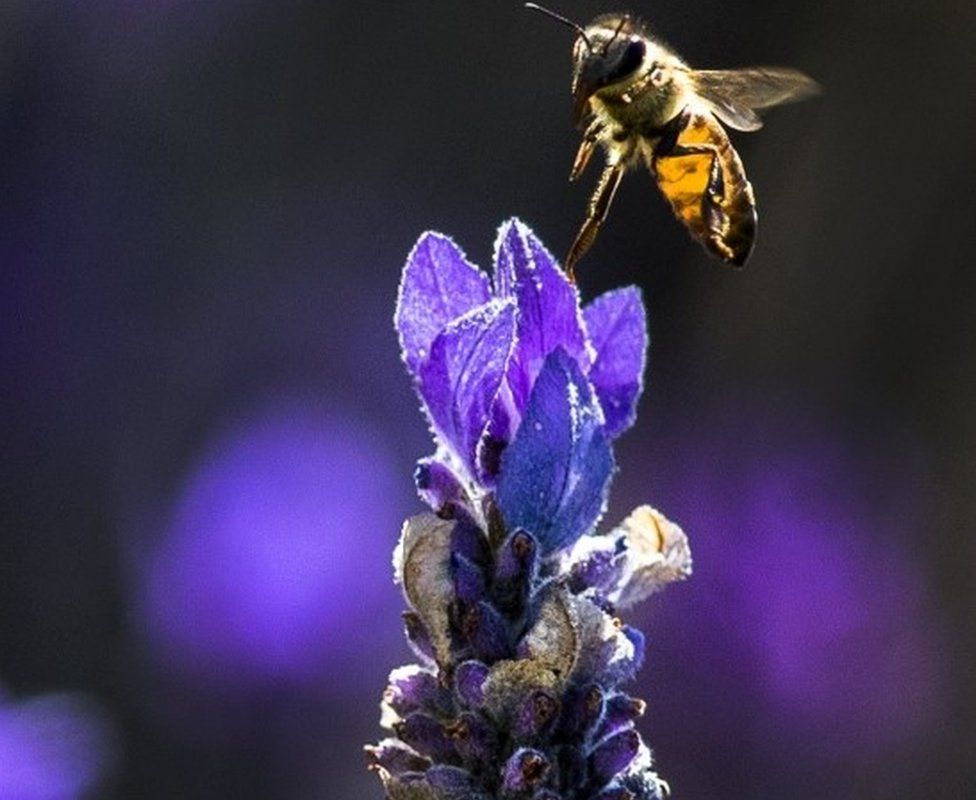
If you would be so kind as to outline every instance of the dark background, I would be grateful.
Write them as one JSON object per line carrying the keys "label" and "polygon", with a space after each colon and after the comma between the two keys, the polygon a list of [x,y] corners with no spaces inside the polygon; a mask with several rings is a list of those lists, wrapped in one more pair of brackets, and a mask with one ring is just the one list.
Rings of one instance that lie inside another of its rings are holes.
{"label": "dark background", "polygon": [[[15,698],[56,690],[81,690],[100,704],[116,728],[116,762],[93,797],[380,798],[378,782],[364,771],[360,745],[379,736],[377,705],[387,670],[407,660],[388,563],[401,518],[422,508],[411,492],[412,463],[432,447],[396,349],[391,319],[400,266],[418,234],[429,227],[450,233],[486,267],[496,226],[509,215],[522,216],[560,256],[579,225],[596,168],[576,187],[565,182],[578,137],[569,123],[569,32],[510,3],[241,2],[5,1],[0,8],[0,681]],[[638,690],[650,703],[643,729],[677,798],[962,798],[976,794],[972,673],[976,410],[976,157],[976,6],[971,2],[659,2],[632,6],[693,65],[716,67],[778,62],[806,70],[826,87],[822,98],[769,113],[764,131],[733,135],[760,201],[760,242],[748,270],[735,274],[710,261],[673,219],[644,174],[629,175],[599,242],[580,268],[583,297],[629,282],[644,288],[652,336],[649,379],[637,427],[621,440],[610,521],[648,500],[685,526],[696,555],[696,576],[636,612],[650,648]],[[557,9],[584,22],[609,6],[564,0]]]}

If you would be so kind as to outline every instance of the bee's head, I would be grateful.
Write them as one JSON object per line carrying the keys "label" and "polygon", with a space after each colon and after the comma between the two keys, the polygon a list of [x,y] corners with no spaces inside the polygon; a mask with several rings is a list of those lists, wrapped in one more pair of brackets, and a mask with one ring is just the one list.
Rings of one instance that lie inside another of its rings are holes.
{"label": "bee's head", "polygon": [[607,86],[626,81],[637,73],[643,65],[647,49],[647,41],[639,24],[627,15],[610,14],[598,17],[580,32],[573,49],[574,68],[573,81],[573,93],[576,105],[575,114],[577,122],[585,111],[587,102],[594,93]]}
{"label": "bee's head", "polygon": [[525,3],[528,8],[542,13],[576,30],[577,37],[573,50],[574,69],[573,74],[574,118],[578,124],[587,111],[589,100],[594,93],[607,86],[626,81],[637,73],[643,65],[647,49],[647,40],[640,24],[628,15],[614,14],[600,15],[585,28],[567,18],[534,3]]}

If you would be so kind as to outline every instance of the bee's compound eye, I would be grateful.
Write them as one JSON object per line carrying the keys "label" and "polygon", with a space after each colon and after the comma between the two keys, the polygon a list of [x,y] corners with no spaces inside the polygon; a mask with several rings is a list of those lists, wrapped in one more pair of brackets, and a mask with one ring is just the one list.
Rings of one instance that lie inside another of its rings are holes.
{"label": "bee's compound eye", "polygon": [[607,85],[624,79],[634,74],[640,67],[643,61],[646,50],[644,43],[639,39],[633,39],[625,44],[621,43],[613,48],[610,55],[599,60],[599,73],[595,82],[601,86]]}
{"label": "bee's compound eye", "polygon": [[625,75],[635,71],[639,68],[643,61],[645,55],[646,49],[644,42],[636,38],[629,41],[619,61],[617,70],[619,74]]}

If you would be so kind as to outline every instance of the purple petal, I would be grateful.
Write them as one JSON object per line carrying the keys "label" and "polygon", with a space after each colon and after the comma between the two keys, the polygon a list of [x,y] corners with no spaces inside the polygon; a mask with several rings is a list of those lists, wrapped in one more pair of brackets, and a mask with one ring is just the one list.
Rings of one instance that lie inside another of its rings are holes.
{"label": "purple petal", "polygon": [[451,560],[455,593],[458,599],[467,603],[476,603],[483,599],[486,593],[486,579],[483,571],[466,557],[458,553],[452,553]]}
{"label": "purple petal", "polygon": [[620,582],[625,564],[625,559],[619,550],[615,537],[607,535],[587,537],[578,541],[571,555],[568,586],[572,592],[578,594],[593,589],[596,597],[605,599],[612,591],[616,590]]}
{"label": "purple petal", "polygon": [[451,447],[474,475],[474,461],[477,445],[487,425],[489,409],[500,387],[513,345],[515,332],[515,306],[509,301],[493,301],[471,311],[453,322],[434,339],[428,360],[420,367],[419,390],[431,419],[442,442]]}
{"label": "purple petal", "polygon": [[476,708],[481,706],[484,700],[483,686],[489,674],[489,668],[482,662],[472,660],[461,663],[455,671],[455,692],[461,703],[467,706]]}
{"label": "purple petal", "polygon": [[474,797],[474,777],[466,770],[449,765],[437,764],[428,769],[426,776],[427,783],[440,793],[446,793],[452,796]]}
{"label": "purple petal", "polygon": [[538,544],[527,531],[515,530],[501,546],[498,553],[492,590],[495,603],[504,611],[511,614],[518,613],[524,608],[536,576],[538,567]]}
{"label": "purple petal", "polygon": [[465,609],[461,619],[462,633],[473,649],[476,656],[487,664],[512,656],[512,650],[509,638],[509,630],[505,620],[491,604],[482,601]]}
{"label": "purple petal", "polygon": [[425,771],[430,765],[430,760],[418,754],[402,742],[392,739],[386,739],[374,746],[365,747],[369,763],[375,767],[380,767],[395,775],[410,771],[417,772]]}
{"label": "purple petal", "polygon": [[512,723],[510,735],[515,742],[528,744],[533,743],[540,737],[547,734],[553,725],[560,711],[560,704],[558,699],[552,692],[542,689],[537,689],[529,694],[522,702],[517,710]]}
{"label": "purple petal", "polygon": [[584,373],[588,370],[591,356],[586,344],[586,334],[580,311],[577,289],[566,277],[553,258],[529,228],[517,219],[512,219],[501,227],[496,243],[495,266],[495,282],[498,296],[514,296],[519,307],[517,344],[508,373],[508,380],[518,411],[525,408],[531,388],[547,356],[558,347],[562,347],[570,357],[577,361]]}
{"label": "purple petal", "polygon": [[416,376],[431,347],[432,342],[441,330],[454,320],[491,299],[490,284],[486,275],[466,260],[464,253],[450,238],[439,233],[427,232],[421,236],[408,257],[402,276],[394,320],[400,339],[404,359],[411,373]]}
{"label": "purple petal", "polygon": [[471,562],[483,568],[487,568],[492,559],[491,548],[485,531],[464,511],[460,511],[456,516],[456,520],[451,533],[450,548],[451,552],[462,555]]}
{"label": "purple petal", "polygon": [[539,786],[546,778],[550,769],[550,763],[547,757],[540,751],[527,748],[523,748],[518,750],[510,757],[502,771],[502,791],[514,794],[529,791]]}
{"label": "purple petal", "polygon": [[384,694],[384,701],[399,715],[404,716],[426,705],[435,706],[442,697],[444,690],[439,684],[435,674],[423,668],[413,665],[396,669],[391,673],[388,686]]}
{"label": "purple petal", "polygon": [[639,288],[627,287],[605,293],[597,298],[584,309],[583,314],[591,343],[596,352],[596,358],[589,372],[589,378],[595,389],[606,419],[606,433],[614,438],[635,422],[637,402],[642,390],[648,340],[645,311]]}
{"label": "purple petal", "polygon": [[635,721],[645,714],[646,706],[644,701],[630,696],[624,693],[617,693],[608,698],[605,705],[605,711],[595,738],[601,740],[626,730],[633,728]]}
{"label": "purple petal", "polygon": [[430,457],[418,461],[414,474],[414,480],[419,496],[436,512],[440,512],[447,507],[465,503],[467,499],[466,492],[459,478],[449,466],[435,457]]}
{"label": "purple petal", "polygon": [[415,712],[393,726],[398,737],[422,756],[426,756],[438,761],[452,761],[456,753],[453,744],[443,725],[433,716],[419,712]]}
{"label": "purple petal", "polygon": [[524,419],[513,442],[504,453],[497,491],[498,505],[510,529],[520,527],[532,533],[539,540],[543,554],[569,545],[594,526],[603,511],[614,463],[611,448],[602,431],[602,418],[591,389],[576,363],[560,349],[549,356],[532,392]]}
{"label": "purple petal", "polygon": [[457,751],[463,762],[482,765],[491,761],[498,748],[498,735],[495,728],[488,723],[485,715],[468,712],[464,712],[458,716],[457,720],[450,726],[450,733],[452,737]]}
{"label": "purple petal", "polygon": [[596,748],[590,758],[591,776],[598,785],[604,785],[629,766],[637,754],[640,748],[640,738],[636,730],[631,729],[622,732],[606,740]]}

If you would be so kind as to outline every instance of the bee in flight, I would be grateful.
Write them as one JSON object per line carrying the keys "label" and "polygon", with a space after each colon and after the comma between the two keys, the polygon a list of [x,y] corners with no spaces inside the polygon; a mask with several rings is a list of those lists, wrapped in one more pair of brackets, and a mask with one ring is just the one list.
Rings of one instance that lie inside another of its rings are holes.
{"label": "bee in flight", "polygon": [[809,97],[820,90],[816,82],[797,70],[777,67],[760,67],[734,70],[693,70],[664,44],[652,38],[638,21],[628,15],[610,14],[597,17],[586,28],[532,2],[525,5],[575,29],[577,35],[573,50],[573,118],[583,137],[569,177],[574,182],[583,173],[598,143],[606,153],[606,165],[588,207],[588,214],[566,258],[564,268],[572,280],[576,263],[590,249],[605,218],[624,172],[643,160],[679,220],[708,251],[729,264],[742,267],[752,253],[758,221],[753,191],[739,158],[719,120],[736,130],[753,131],[762,126],[756,110]]}

